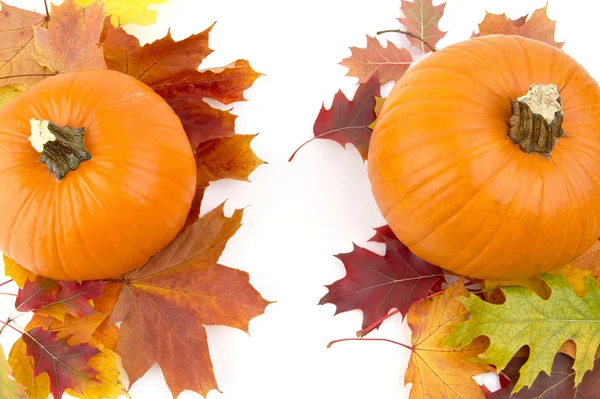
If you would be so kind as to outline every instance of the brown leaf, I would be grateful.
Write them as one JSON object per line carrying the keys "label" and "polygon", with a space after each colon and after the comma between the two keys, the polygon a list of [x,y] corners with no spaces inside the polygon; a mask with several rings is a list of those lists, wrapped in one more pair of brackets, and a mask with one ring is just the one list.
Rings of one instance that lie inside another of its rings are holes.
{"label": "brown leaf", "polygon": [[199,217],[200,206],[204,192],[210,182],[226,178],[243,181],[247,181],[250,174],[259,166],[264,162],[257,157],[251,149],[250,144],[256,135],[236,135],[231,137],[219,138],[203,142],[198,147],[196,151],[197,181],[196,194],[194,198],[186,226],[195,221]]}
{"label": "brown leaf", "polygon": [[474,37],[496,34],[517,35],[545,42],[558,48],[563,48],[564,42],[556,42],[554,39],[556,22],[549,19],[546,12],[547,6],[533,12],[529,18],[525,16],[515,20],[511,20],[505,15],[487,13],[484,19],[479,25],[479,33],[471,35]]}
{"label": "brown leaf", "polygon": [[161,368],[171,391],[176,398],[183,390],[189,389],[206,396],[207,392],[217,387],[210,358],[204,325],[226,325],[247,331],[249,320],[262,313],[268,302],[249,284],[247,273],[225,267],[216,263],[229,239],[240,226],[242,211],[236,211],[231,219],[224,217],[222,206],[205,215],[151,259],[145,266],[126,275],[126,281],[112,316],[113,321],[123,321],[117,351],[123,359],[123,365],[133,384],[156,362]]}
{"label": "brown leaf", "polygon": [[359,83],[365,83],[373,76],[377,77],[382,85],[390,81],[397,81],[406,72],[413,61],[412,55],[405,49],[396,47],[393,43],[388,42],[387,47],[383,47],[376,38],[367,36],[367,44],[366,48],[351,47],[352,55],[339,63],[349,68],[347,76],[359,77]]}
{"label": "brown leaf", "polygon": [[93,3],[84,10],[76,5],[73,0],[68,0],[57,7],[53,7],[48,28],[40,27],[34,27],[35,49],[37,53],[33,56],[42,66],[47,67],[52,73],[60,73],[79,70],[106,69],[106,65],[104,61],[101,48],[97,45],[102,31],[104,18],[103,7],[101,3]]}
{"label": "brown leaf", "polygon": [[26,84],[30,85],[43,79],[49,72],[34,59],[32,55],[35,51],[34,44],[34,34],[33,27],[43,27],[47,26],[46,16],[33,12],[20,9],[6,4],[0,1],[0,49],[0,85],[21,84]]}
{"label": "brown leaf", "polygon": [[580,257],[577,259],[571,262],[571,266],[575,268],[587,270],[591,271],[593,276],[597,278],[600,274],[600,241],[596,241],[593,246]]}
{"label": "brown leaf", "polygon": [[[439,30],[438,25],[444,11],[446,3],[433,7],[432,0],[401,0],[401,9],[405,16],[398,19],[403,26],[410,32],[416,35],[425,41],[432,47],[435,47],[440,39],[444,37],[445,33]],[[419,47],[424,52],[433,51],[420,40],[407,35],[408,38],[412,45]]]}
{"label": "brown leaf", "polygon": [[243,92],[250,87],[261,74],[255,72],[247,61],[239,60],[224,67],[198,71],[198,67],[204,58],[212,52],[208,46],[208,35],[213,26],[204,31],[176,43],[169,34],[164,38],[141,47],[138,40],[121,29],[110,29],[104,44],[105,56],[108,67],[132,75],[147,84],[167,101],[180,118],[194,150],[202,142],[215,138],[233,136],[235,132],[234,125],[236,116],[228,112],[215,109],[204,102],[204,98],[212,98],[226,104],[244,100]]}
{"label": "brown leaf", "polygon": [[443,342],[455,325],[468,319],[469,313],[465,308],[455,297],[469,295],[462,281],[458,280],[446,289],[443,293],[416,303],[412,306],[407,315],[408,324],[412,331],[412,342],[414,349],[411,355],[405,377],[405,383],[413,383],[410,395],[411,399],[441,398],[448,399],[484,399],[485,396],[480,386],[473,380],[472,376],[494,370],[492,366],[465,361],[484,352],[488,345],[485,339],[476,339],[469,345],[461,349],[452,349],[445,346]]}

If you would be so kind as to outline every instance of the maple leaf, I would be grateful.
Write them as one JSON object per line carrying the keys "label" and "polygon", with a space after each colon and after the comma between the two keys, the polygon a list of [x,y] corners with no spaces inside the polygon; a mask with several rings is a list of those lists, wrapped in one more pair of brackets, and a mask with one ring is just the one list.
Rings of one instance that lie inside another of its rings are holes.
{"label": "maple leaf", "polygon": [[124,285],[112,316],[112,322],[122,321],[119,342],[116,350],[123,360],[123,365],[133,384],[156,362],[161,367],[167,383],[175,398],[186,388],[205,396],[208,391],[217,387],[210,358],[204,325],[225,325],[247,331],[250,319],[262,313],[268,302],[249,284],[247,273],[222,266],[216,263],[229,239],[241,225],[242,211],[235,211],[231,218],[225,218],[222,205],[201,218],[188,229],[177,236],[170,244],[149,260],[145,266],[126,275]]}
{"label": "maple leaf", "polygon": [[264,162],[257,157],[251,149],[250,144],[256,135],[234,135],[236,136],[213,139],[199,144],[196,151],[197,178],[196,187],[196,194],[193,200],[190,213],[186,222],[186,226],[198,219],[201,201],[205,190],[211,181],[220,180],[225,178],[243,181],[247,181],[250,174],[259,166]]}
{"label": "maple leaf", "polygon": [[600,397],[600,386],[596,383],[600,377],[600,360],[596,359],[593,371],[586,373],[581,383],[575,388],[574,380],[575,374],[572,369],[573,363],[573,359],[563,354],[558,353],[555,357],[550,375],[544,373],[540,373],[533,384],[530,388],[525,388],[515,394],[511,395],[511,392],[518,378],[519,370],[527,360],[526,358],[513,358],[502,372],[512,381],[509,386],[494,392],[487,393],[487,399],[587,399]]}
{"label": "maple leaf", "polygon": [[36,311],[43,315],[51,315],[60,320],[64,319],[64,314],[67,313],[79,318],[96,313],[89,301],[101,296],[103,288],[106,283],[101,281],[86,281],[82,282],[70,281],[58,281],[42,277],[38,277],[34,282],[26,281],[23,288],[19,290],[14,307],[21,312],[32,311]]}
{"label": "maple leaf", "polygon": [[32,55],[34,52],[34,34],[33,27],[42,27],[47,26],[47,20],[46,16],[33,12],[20,9],[6,4],[0,1],[0,81],[2,85],[23,84],[32,84],[44,78],[49,72],[35,60]]}
{"label": "maple leaf", "polygon": [[104,62],[102,50],[98,45],[104,22],[103,6],[99,3],[94,3],[85,9],[78,7],[73,0],[67,0],[59,6],[52,9],[52,15],[47,28],[41,27],[34,27],[35,46],[36,54],[32,55],[42,66],[47,67],[52,73],[60,73],[79,70],[106,69],[106,63]]}
{"label": "maple leaf", "polygon": [[109,69],[117,70],[135,77],[148,85],[166,100],[181,119],[193,149],[196,149],[201,142],[216,138],[235,135],[234,125],[235,116],[228,112],[215,109],[204,102],[202,98],[212,98],[226,104],[236,101],[244,100],[243,93],[261,75],[253,70],[247,61],[239,60],[224,67],[198,71],[199,64],[213,51],[208,47],[208,36],[212,26],[204,31],[177,42],[173,40],[169,33],[163,38],[140,48],[139,40],[120,29],[109,29],[104,45],[104,55]]}
{"label": "maple leaf", "polygon": [[351,102],[340,89],[334,97],[331,108],[328,110],[323,106],[315,122],[313,129],[314,137],[303,144],[293,153],[289,160],[290,162],[302,147],[316,139],[329,139],[337,142],[343,146],[351,142],[357,149],[365,161],[367,157],[369,143],[372,131],[368,126],[376,119],[375,108],[376,102],[374,98],[380,96],[380,82],[374,77],[365,83],[360,84]]}
{"label": "maple leaf", "polygon": [[545,42],[558,48],[563,48],[564,42],[556,42],[554,39],[556,22],[551,20],[547,16],[547,6],[533,12],[529,18],[525,16],[515,20],[509,19],[505,14],[503,15],[486,13],[484,20],[479,25],[479,33],[471,35],[474,37],[496,34],[517,35]]}
{"label": "maple leaf", "polygon": [[22,85],[10,85],[6,86],[0,87],[0,109],[2,108],[15,97],[26,89],[26,87]]}
{"label": "maple leaf", "polygon": [[[109,283],[104,286],[102,295],[98,298],[94,299],[94,310],[101,314],[111,315],[119,296],[122,286],[120,283]],[[93,339],[103,344],[105,348],[114,351],[118,342],[119,332],[119,328],[110,322],[110,317],[106,317],[104,320],[92,334]]]}
{"label": "maple leaf", "polygon": [[596,241],[593,246],[580,257],[577,259],[571,262],[571,266],[575,268],[587,270],[591,271],[593,276],[597,278],[600,274],[600,241]]}
{"label": "maple leaf", "polygon": [[4,351],[0,344],[0,399],[27,399],[24,387],[18,382],[10,378],[12,374],[12,370],[9,364],[6,359]]}
{"label": "maple leaf", "polygon": [[406,317],[412,333],[412,339],[413,349],[405,376],[405,383],[413,383],[410,395],[411,399],[439,398],[452,399],[481,399],[485,397],[483,392],[472,376],[494,370],[491,366],[467,362],[466,360],[484,351],[487,346],[487,342],[483,340],[476,340],[462,349],[456,350],[444,347],[443,341],[454,325],[468,319],[468,313],[464,306],[456,299],[469,294],[462,281],[458,280],[440,294],[415,303],[408,312]]}
{"label": "maple leaf", "polygon": [[11,350],[8,359],[9,365],[12,367],[14,379],[24,386],[27,395],[29,399],[47,399],[50,394],[50,379],[47,373],[41,374],[35,377],[33,375],[33,367],[34,359],[26,355],[27,349],[22,337],[16,341]]}
{"label": "maple leaf", "polygon": [[14,281],[20,288],[24,287],[26,281],[30,281],[33,282],[38,276],[24,268],[18,264],[11,258],[4,254],[3,253],[4,272],[6,276],[11,277]]}
{"label": "maple leaf", "polygon": [[[392,308],[396,308],[404,315],[413,303],[426,297],[430,292],[434,284],[444,277],[440,268],[422,260],[413,254],[398,239],[387,237],[381,237],[386,245],[386,253],[384,257],[364,248],[354,245],[354,250],[349,253],[335,256],[342,261],[346,270],[346,276],[327,287],[329,292],[320,300],[319,304],[331,303],[336,305],[336,314],[355,309],[360,309],[363,313],[363,329],[384,318]],[[375,240],[379,240],[380,236],[376,234]]]}
{"label": "maple leaf", "polygon": [[432,0],[416,0],[410,1],[406,0],[402,0],[401,7],[404,17],[398,19],[401,24],[405,27],[407,31],[415,34],[429,44],[427,45],[420,40],[408,35],[407,36],[412,45],[419,47],[424,52],[432,51],[431,47],[434,48],[439,40],[444,37],[445,32],[440,31],[438,25],[444,11],[446,3],[433,7]]}
{"label": "maple leaf", "polygon": [[[160,4],[169,0],[99,0],[104,6],[105,10],[105,14],[110,16],[111,23],[115,26],[132,23],[140,25],[150,25],[156,22],[157,11],[146,8],[150,5]],[[76,3],[82,6],[86,7],[98,0],[75,0]]]}
{"label": "maple leaf", "polygon": [[523,346],[529,346],[530,357],[520,370],[520,377],[514,388],[514,392],[532,384],[540,371],[550,373],[554,355],[567,340],[575,341],[576,354],[574,366],[575,374],[575,384],[580,383],[584,373],[593,367],[595,350],[600,344],[600,291],[597,280],[589,277],[586,281],[586,292],[583,298],[577,296],[563,275],[543,274],[539,278],[546,282],[551,290],[550,297],[546,301],[527,288],[517,286],[501,287],[506,299],[501,305],[488,303],[474,295],[461,300],[471,313],[471,318],[455,327],[446,342],[453,347],[463,346],[479,336],[487,336],[490,340],[490,347],[476,360],[494,365],[500,370],[504,369],[515,353]]}
{"label": "maple leaf", "polygon": [[405,49],[396,47],[393,43],[388,42],[387,47],[383,47],[376,38],[367,36],[367,43],[366,48],[351,47],[352,55],[339,63],[349,68],[347,76],[359,77],[359,83],[365,83],[375,75],[382,85],[390,81],[398,81],[401,76],[406,72],[413,61],[412,55]]}
{"label": "maple leaf", "polygon": [[32,328],[38,326],[42,326],[44,330],[57,333],[57,338],[60,339],[68,338],[67,344],[72,345],[76,345],[91,342],[93,334],[108,316],[108,313],[96,313],[91,315],[80,318],[75,317],[68,314],[65,315],[64,321],[57,320],[52,317],[47,317],[35,314],[28,326]]}

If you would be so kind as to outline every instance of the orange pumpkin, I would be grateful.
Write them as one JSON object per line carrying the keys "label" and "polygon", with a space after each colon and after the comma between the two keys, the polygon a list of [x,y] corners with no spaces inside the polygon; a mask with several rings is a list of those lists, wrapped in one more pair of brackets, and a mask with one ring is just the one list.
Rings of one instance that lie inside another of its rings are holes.
{"label": "orange pumpkin", "polygon": [[568,263],[584,253],[600,237],[600,88],[583,67],[565,53],[544,43],[516,36],[493,35],[473,39],[450,46],[434,53],[418,63],[398,82],[385,102],[370,142],[368,170],[374,196],[379,207],[394,233],[417,256],[461,275],[491,279],[518,279],[533,276]]}
{"label": "orange pumpkin", "polygon": [[45,79],[18,96],[0,111],[0,242],[0,250],[34,273],[56,279],[69,280],[84,280],[116,277],[141,265],[173,239],[184,224],[195,192],[196,171],[193,153],[179,118],[164,100],[135,78],[118,72],[105,70],[68,73]]}

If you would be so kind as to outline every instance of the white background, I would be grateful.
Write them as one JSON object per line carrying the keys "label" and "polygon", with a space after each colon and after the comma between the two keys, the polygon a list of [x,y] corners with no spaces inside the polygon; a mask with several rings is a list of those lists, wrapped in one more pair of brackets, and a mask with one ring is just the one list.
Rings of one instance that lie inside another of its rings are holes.
{"label": "white background", "polygon": [[[350,54],[349,46],[365,46],[365,34],[374,35],[377,30],[399,28],[400,0],[307,0],[294,2],[271,0],[173,0],[152,8],[159,11],[157,24],[149,27],[130,26],[126,28],[145,43],[164,36],[169,27],[175,40],[180,40],[217,22],[210,36],[210,46],[215,50],[200,67],[221,66],[241,57],[249,60],[254,69],[265,74],[246,93],[247,102],[235,104],[232,111],[239,116],[236,127],[238,133],[261,133],[251,144],[257,155],[267,162],[251,175],[251,183],[223,181],[211,184],[202,207],[204,213],[227,199],[226,213],[230,214],[236,208],[246,207],[242,227],[229,243],[220,261],[224,265],[248,271],[251,283],[268,300],[277,302],[250,323],[250,336],[230,327],[208,326],[209,345],[221,393],[212,390],[207,399],[364,399],[397,399],[409,397],[403,379],[410,353],[397,345],[378,342],[345,342],[326,348],[329,341],[354,335],[361,327],[362,317],[360,310],[334,316],[335,306],[318,306],[319,299],[327,292],[324,286],[344,277],[343,264],[331,255],[351,251],[353,242],[362,245],[374,234],[372,228],[385,224],[371,196],[364,162],[354,147],[343,148],[332,141],[318,140],[303,148],[291,164],[286,161],[296,148],[312,136],[312,126],[323,102],[328,108],[339,87],[349,96],[355,92],[356,79],[345,77],[347,69],[336,64]],[[584,65],[596,78],[600,78],[600,61],[594,36],[600,4],[594,0],[549,0],[549,17],[557,20],[556,40],[569,39],[563,49]],[[487,10],[517,18],[545,5],[545,0],[449,0],[439,27],[449,32],[438,47],[468,38]],[[171,397],[159,369],[155,367],[131,388],[133,399]],[[384,337],[410,344],[410,332],[397,314],[384,323],[371,337]],[[43,0],[3,0],[10,4],[43,11]],[[0,295],[0,316],[4,321],[13,307],[13,298]],[[0,340],[7,352],[18,335],[6,330]],[[408,41],[396,34],[384,36],[398,45],[408,46]],[[200,398],[198,394],[186,391],[179,398]]]}

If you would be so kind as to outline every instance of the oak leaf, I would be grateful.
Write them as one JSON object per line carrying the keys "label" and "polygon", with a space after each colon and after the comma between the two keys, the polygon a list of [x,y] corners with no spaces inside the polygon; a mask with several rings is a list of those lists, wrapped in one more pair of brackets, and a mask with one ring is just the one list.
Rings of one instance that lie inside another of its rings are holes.
{"label": "oak leaf", "polygon": [[365,83],[360,84],[351,102],[340,89],[334,97],[331,108],[327,109],[323,106],[315,122],[313,129],[314,137],[300,146],[289,159],[291,161],[302,147],[316,139],[329,139],[337,142],[343,146],[350,143],[357,148],[364,160],[367,160],[369,142],[373,131],[368,126],[376,120],[375,108],[376,102],[374,98],[380,96],[380,82],[374,77]]}
{"label": "oak leaf", "polygon": [[535,11],[528,17],[524,16],[516,20],[511,20],[505,15],[494,14],[486,13],[484,20],[479,25],[479,33],[471,35],[474,37],[496,34],[517,35],[545,42],[558,48],[562,48],[565,42],[556,42],[554,39],[556,22],[551,20],[547,16],[547,6]]}
{"label": "oak leaf", "polygon": [[35,52],[34,43],[34,34],[33,27],[43,27],[47,26],[47,19],[45,15],[17,8],[6,4],[0,1],[0,81],[2,85],[23,84],[32,84],[44,78],[49,72],[33,58]]}
{"label": "oak leaf", "polygon": [[343,60],[340,64],[349,68],[347,76],[358,77],[360,83],[365,83],[375,75],[382,85],[390,81],[398,81],[408,69],[413,61],[412,55],[405,49],[396,47],[393,43],[388,42],[387,47],[383,47],[377,39],[373,37],[367,36],[367,43],[366,48],[351,47],[351,56]]}
{"label": "oak leaf", "polygon": [[17,381],[11,378],[12,374],[12,370],[7,360],[2,346],[0,346],[0,399],[27,399],[24,387]]}
{"label": "oak leaf", "polygon": [[440,294],[415,303],[407,313],[407,320],[412,333],[412,341],[413,349],[405,376],[405,383],[413,383],[410,394],[410,399],[427,399],[431,398],[450,399],[485,399],[484,392],[471,376],[494,370],[490,366],[482,364],[475,364],[466,360],[484,351],[487,346],[486,340],[476,340],[461,349],[455,350],[444,346],[443,341],[454,326],[468,318],[468,313],[465,308],[457,299],[469,294],[462,281],[458,280]]}
{"label": "oak leaf", "polygon": [[586,292],[583,298],[577,296],[563,275],[544,274],[539,277],[547,283],[551,290],[550,296],[546,301],[532,291],[524,287],[516,286],[501,287],[506,299],[503,304],[491,304],[474,295],[460,300],[471,313],[471,318],[455,327],[446,342],[453,347],[460,347],[470,343],[475,337],[486,336],[490,339],[490,347],[476,360],[493,365],[500,370],[504,369],[515,353],[523,346],[528,346],[530,350],[529,358],[520,371],[520,377],[514,388],[514,393],[532,384],[540,371],[550,373],[554,356],[561,346],[568,340],[574,341],[576,348],[574,367],[575,375],[575,384],[579,384],[585,372],[592,369],[596,350],[600,344],[600,291],[597,280],[590,278],[586,279]]}
{"label": "oak leaf", "polygon": [[438,25],[445,8],[445,3],[433,7],[432,0],[401,0],[401,7],[404,17],[398,19],[401,24],[410,32],[416,35],[425,41],[428,45],[425,44],[420,40],[408,35],[407,36],[412,45],[419,47],[424,52],[428,52],[433,50],[428,46],[435,48],[439,40],[444,37],[445,32],[440,31]]}
{"label": "oak leaf", "polygon": [[205,190],[211,181],[220,180],[225,178],[243,181],[247,181],[250,174],[259,166],[265,162],[259,159],[251,149],[250,144],[256,135],[236,135],[231,137],[218,138],[203,142],[196,148],[196,160],[197,172],[196,193],[192,205],[192,210],[188,217],[188,225],[197,219],[199,215],[201,201]]}
{"label": "oak leaf", "polygon": [[221,266],[217,262],[228,240],[241,225],[242,211],[236,211],[230,219],[223,216],[223,205],[207,214],[179,235],[144,266],[126,275],[124,285],[112,316],[112,322],[122,321],[120,336],[116,351],[123,358],[123,365],[133,384],[155,363],[160,366],[173,396],[177,397],[183,390],[189,389],[206,396],[207,392],[217,388],[208,347],[205,325],[225,325],[247,331],[250,319],[262,313],[268,304],[249,283],[247,273]]}
{"label": "oak leaf", "polygon": [[212,98],[226,104],[236,101],[244,100],[243,92],[250,87],[261,74],[255,72],[247,61],[239,60],[224,67],[198,71],[199,64],[213,51],[208,47],[208,36],[212,26],[204,31],[180,41],[175,42],[170,35],[141,47],[138,40],[121,29],[110,29],[103,45],[105,58],[109,69],[117,70],[135,77],[151,87],[168,102],[181,120],[194,150],[201,142],[216,138],[235,135],[234,125],[235,116],[228,112],[212,108],[202,98]]}
{"label": "oak leaf", "polygon": [[346,270],[346,276],[327,287],[329,292],[320,300],[320,304],[331,303],[336,305],[336,314],[355,309],[360,309],[363,313],[363,330],[385,317],[391,309],[397,308],[404,316],[412,304],[426,297],[435,283],[442,279],[444,275],[441,269],[415,256],[395,237],[383,236],[378,232],[372,241],[380,241],[386,244],[386,254],[382,256],[364,248],[354,245],[354,250],[349,253],[335,256],[342,261]]}
{"label": "oak leaf", "polygon": [[[110,16],[111,23],[115,26],[132,23],[140,25],[150,25],[156,22],[157,11],[146,8],[150,5],[160,4],[169,0],[99,0],[104,6],[106,16]],[[76,3],[82,6],[86,7],[98,0],[75,0]]]}
{"label": "oak leaf", "polygon": [[597,382],[600,377],[600,359],[596,360],[592,371],[585,374],[581,383],[575,388],[574,380],[575,374],[572,368],[573,364],[573,359],[560,353],[555,356],[550,375],[544,373],[540,373],[530,388],[525,388],[515,394],[511,395],[511,392],[518,378],[519,370],[527,360],[524,358],[515,358],[511,360],[502,373],[512,381],[509,386],[494,392],[487,393],[487,399],[590,399],[600,397],[600,386]]}
{"label": "oak leaf", "polygon": [[35,47],[36,52],[33,56],[39,63],[55,74],[72,71],[81,70],[106,69],[106,64],[103,58],[102,50],[98,45],[104,22],[103,6],[99,3],[94,3],[84,9],[76,5],[73,0],[67,0],[59,6],[53,7],[48,27],[34,27]]}

